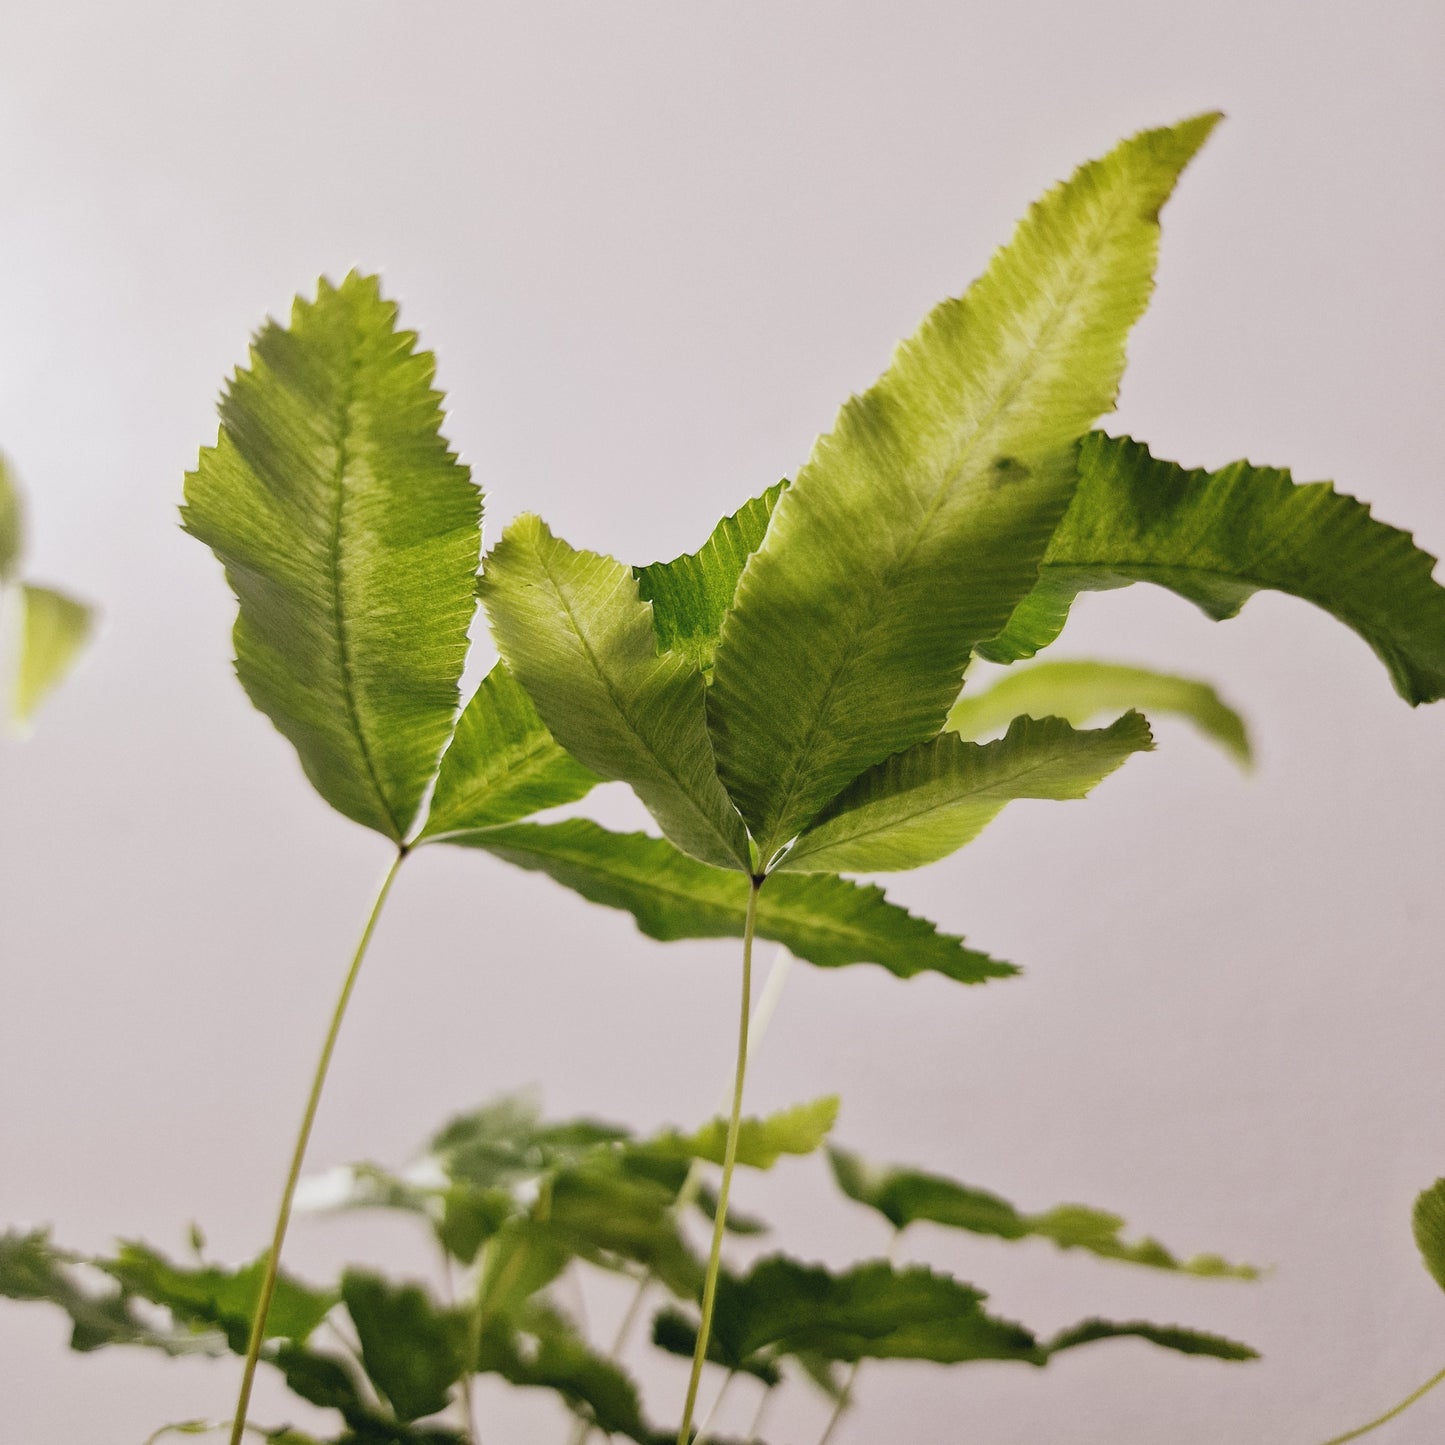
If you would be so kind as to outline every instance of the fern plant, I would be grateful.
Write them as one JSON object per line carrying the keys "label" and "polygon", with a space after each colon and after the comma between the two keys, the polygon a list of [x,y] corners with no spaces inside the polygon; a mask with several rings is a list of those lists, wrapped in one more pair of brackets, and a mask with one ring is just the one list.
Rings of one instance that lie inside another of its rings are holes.
{"label": "fern plant", "polygon": [[[235,664],[250,698],[291,742],[311,783],[336,811],[385,837],[393,851],[326,1030],[267,1251],[227,1299],[246,1301],[244,1330],[230,1312],[221,1333],[246,1356],[230,1437],[243,1438],[257,1363],[284,1361],[282,1250],[310,1133],[347,1003],[398,869],[419,846],[472,846],[631,914],[653,938],[742,938],[737,1060],[729,1116],[712,1137],[720,1173],[695,1306],[665,1327],[694,1360],[675,1439],[691,1442],[705,1361],[746,1373],[789,1349],[806,1364],[812,1335],[739,1324],[787,1297],[789,1270],[738,1278],[721,1267],[734,1169],[742,1156],[753,942],[767,936],[819,967],[874,961],[904,978],[925,970],[973,984],[1016,971],[842,876],[913,868],[953,853],[1013,798],[1075,799],[1153,740],[1138,706],[1182,710],[1240,755],[1247,747],[1236,719],[1201,685],[1112,666],[1038,665],[978,689],[973,660],[1012,665],[1055,640],[1079,592],[1151,580],[1225,619],[1262,587],[1310,599],[1365,637],[1411,704],[1445,691],[1445,592],[1431,580],[1432,559],[1347,496],[1242,462],[1209,474],[1157,459],[1140,443],[1090,430],[1114,404],[1129,332],[1152,288],[1161,207],[1218,118],[1210,114],[1133,137],[1047,194],[965,295],[936,307],[872,389],[848,403],[801,470],[728,515],[696,553],[640,568],[569,546],[531,515],[513,522],[481,566],[481,494],[444,439],[433,364],[372,278],[353,274],[263,327],[220,402],[221,433],[186,481],[185,528],[216,552],[238,600]],[[663,834],[614,834],[585,819],[535,819],[581,799],[601,778],[629,783]],[[458,688],[479,591],[502,658],[462,708]],[[903,1224],[919,1184],[875,1179],[837,1155],[839,1183]],[[836,1338],[835,1361],[867,1354],[846,1328]],[[1100,710],[1124,710],[1105,728],[1080,725]]]}

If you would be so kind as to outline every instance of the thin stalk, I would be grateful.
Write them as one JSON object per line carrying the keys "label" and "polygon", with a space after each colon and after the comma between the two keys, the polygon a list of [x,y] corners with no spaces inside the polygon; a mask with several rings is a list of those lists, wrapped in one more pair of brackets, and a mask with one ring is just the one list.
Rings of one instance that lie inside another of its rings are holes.
{"label": "thin stalk", "polygon": [[747,1064],[751,999],[751,961],[759,895],[764,879],[755,875],[751,881],[744,931],[740,1018],[735,1081],[710,1253],[704,1284],[700,1325],[677,1445],[689,1445],[693,1415],[710,1336],[731,1183],[736,1160]]}
{"label": "thin stalk", "polygon": [[1388,1411],[1367,1424],[1327,1441],[1324,1445],[1342,1445],[1360,1438],[1397,1417],[1441,1383],[1445,1381],[1445,1369],[1443,1369],[1424,1384]]}
{"label": "thin stalk", "polygon": [[246,1429],[248,1409],[257,1365],[279,1272],[279,1267],[294,1197],[337,1038],[364,959],[391,887],[407,850],[400,847],[388,870],[376,895],[335,1006],[318,1062],[295,1145],[275,1224],[272,1242],[253,1319],[236,1411],[232,1424],[230,1445],[241,1445]]}
{"label": "thin stalk", "polygon": [[[765,1035],[779,1003],[793,963],[793,956],[785,946],[779,946],[752,1013],[749,1026],[749,1051],[755,1054]],[[625,1312],[605,1359],[614,1363],[619,1360],[639,1316],[647,1293],[655,1278],[651,1270],[645,1270],[638,1277],[636,1290]],[[694,1158],[672,1207],[673,1213],[680,1216],[694,1203],[702,1184],[706,1168],[705,1161]],[[586,1445],[595,1428],[585,1419],[577,1427],[568,1445]],[[720,1109],[727,1109],[730,1089],[725,1092]]]}
{"label": "thin stalk", "polygon": [[702,1445],[716,1418],[727,1395],[737,1376],[737,1370],[729,1370],[706,1417],[700,1425],[693,1445]]}
{"label": "thin stalk", "polygon": [[758,1439],[766,1413],[771,1403],[775,1387],[764,1384],[758,1406],[748,1430],[747,1440],[752,1443]]}
{"label": "thin stalk", "polygon": [[[469,1341],[473,1345],[468,1354],[468,1365],[457,1383],[465,1436],[469,1445],[480,1445],[473,1393],[474,1374],[470,1362],[476,1359],[479,1352],[479,1341],[471,1341],[471,1327],[476,1313],[473,1308],[467,1319]],[[453,1266],[449,1251],[444,1244],[441,1248],[442,1274],[447,1302],[450,1308],[456,1310],[458,1302]]]}
{"label": "thin stalk", "polygon": [[[853,1362],[833,1411],[817,1445],[828,1445],[838,1424],[852,1405],[855,1388],[863,1362],[861,1358]],[[902,1233],[902,1228],[894,1228],[885,1257],[890,1265],[894,1263]]]}

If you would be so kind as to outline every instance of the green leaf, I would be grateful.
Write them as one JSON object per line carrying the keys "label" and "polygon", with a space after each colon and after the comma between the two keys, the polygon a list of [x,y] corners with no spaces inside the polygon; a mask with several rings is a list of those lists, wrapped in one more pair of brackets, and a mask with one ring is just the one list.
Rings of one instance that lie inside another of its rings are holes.
{"label": "green leaf", "polygon": [[1092,1318],[1063,1331],[1047,1342],[1044,1348],[1050,1356],[1072,1348],[1102,1340],[1124,1337],[1137,1337],[1162,1348],[1189,1355],[1204,1356],[1235,1362],[1244,1362],[1260,1358],[1258,1352],[1245,1344],[1219,1336],[1174,1326],[1159,1326],[1144,1322],[1119,1323]]}
{"label": "green leaf", "polygon": [[637,1264],[680,1297],[691,1298],[702,1288],[703,1266],[684,1239],[674,1208],[678,1188],[639,1175],[623,1154],[599,1153],[558,1171],[552,1180],[545,1214],[539,1209],[538,1227],[567,1252],[610,1270]]}
{"label": "green leaf", "polygon": [[426,825],[418,841],[457,841],[455,834],[514,821],[581,798],[601,779],[571,758],[553,739],[526,693],[499,661],[483,681],[462,714],[439,771]]}
{"label": "green leaf", "polygon": [[[233,1351],[244,1355],[264,1270],[265,1256],[235,1271],[212,1265],[189,1268],[175,1265],[142,1243],[124,1242],[113,1259],[93,1261],[132,1294],[167,1308],[176,1319],[193,1326],[214,1327],[224,1332]],[[266,1338],[302,1342],[312,1333],[335,1303],[335,1293],[311,1288],[283,1272],[278,1278],[266,1322]]]}
{"label": "green leaf", "polygon": [[476,1367],[480,1372],[497,1374],[515,1386],[545,1389],[557,1393],[574,1413],[608,1435],[620,1434],[643,1445],[651,1445],[655,1438],[644,1421],[636,1385],[620,1367],[596,1353],[554,1311],[532,1311],[520,1329],[496,1320],[483,1332]]}
{"label": "green leaf", "polygon": [[431,354],[415,351],[415,333],[397,330],[396,306],[382,299],[377,279],[351,273],[338,288],[322,280],[315,302],[296,300],[289,329],[268,321],[253,342],[250,368],[237,371],[220,403],[221,433],[186,480],[185,529],[216,551],[240,604],[235,636],[237,673],[253,701],[294,745],[308,777],[333,808],[399,842],[407,836],[453,723],[466,653],[480,543],[480,495],[440,434],[442,416]]}
{"label": "green leaf", "polygon": [[871,391],[849,402],[777,505],[765,539],[747,565],[719,640],[708,708],[720,775],[748,823],[764,864],[860,771],[940,731],[974,644],[995,636],[1037,579],[1037,567],[1075,486],[1075,444],[1095,419],[1114,405],[1128,331],[1148,302],[1157,249],[1158,213],[1182,170],[1219,118],[1211,115],[1136,136],[1043,197],[966,296],[937,306]]}
{"label": "green leaf", "polygon": [[367,1374],[405,1422],[440,1412],[449,1402],[451,1388],[468,1367],[469,1320],[466,1312],[439,1307],[419,1285],[396,1285],[372,1273],[349,1269],[342,1277],[341,1295],[357,1331]]}
{"label": "green leaf", "polygon": [[788,870],[866,872],[910,869],[941,859],[971,841],[1010,801],[1021,799],[1079,799],[1134,753],[1153,749],[1152,736],[1143,715],[1131,711],[1104,730],[1076,730],[1060,718],[1016,718],[1003,739],[978,745],[947,732],[896,755],[860,776],[824,809],[777,866]]}
{"label": "green leaf", "polygon": [[1441,1179],[1418,1196],[1413,1209],[1413,1225],[1414,1237],[1427,1269],[1440,1287],[1445,1290],[1445,1179]]}
{"label": "green leaf", "polygon": [[[818,1150],[836,1123],[840,1102],[837,1096],[828,1096],[760,1118],[752,1117],[741,1120],[736,1151],[736,1164],[753,1168],[770,1170],[783,1155],[805,1156]],[[700,1159],[719,1165],[723,1163],[728,1125],[727,1119],[716,1118],[689,1136],[668,1131],[645,1142],[643,1148],[683,1158]]]}
{"label": "green leaf", "polygon": [[46,587],[25,583],[20,588],[23,604],[22,638],[12,700],[12,716],[18,724],[28,723],[43,702],[62,680],[71,667],[90,634],[93,624],[93,611],[89,606],[59,591]]}
{"label": "green leaf", "polygon": [[637,581],[623,564],[599,554],[571,549],[533,515],[515,519],[488,558],[481,588],[498,647],[557,740],[584,765],[604,777],[628,782],[677,846],[717,867],[751,868],[745,827],[717,778],[706,726],[703,677],[696,664],[677,652],[659,655],[649,606],[640,600]]}
{"label": "green leaf", "polygon": [[870,1165],[859,1156],[831,1145],[827,1152],[837,1184],[847,1196],[879,1212],[899,1231],[916,1222],[927,1222],[1009,1240],[1044,1237],[1064,1249],[1080,1249],[1104,1258],[1205,1277],[1259,1278],[1259,1271],[1251,1266],[1232,1265],[1213,1253],[1186,1258],[1176,1256],[1151,1237],[1132,1242],[1121,1237],[1125,1222],[1117,1215],[1079,1205],[1062,1205],[1038,1214],[1024,1214],[999,1196],[929,1172]]}
{"label": "green leaf", "polygon": [[[525,869],[543,872],[591,901],[630,912],[645,935],[662,940],[742,936],[750,883],[743,875],[698,863],[662,840],[640,833],[614,834],[585,819],[551,824],[519,824],[469,836],[465,841]],[[960,938],[938,932],[932,924],[887,901],[882,891],[826,875],[778,875],[769,879],[760,892],[757,935],[783,944],[799,957],[825,968],[872,961],[905,978],[932,971],[964,983],[1016,974],[1017,968],[965,947]]]}
{"label": "green leaf", "polygon": [[776,1255],[761,1261],[742,1277],[725,1271],[719,1276],[710,1355],[729,1368],[746,1368],[764,1352],[791,1354],[806,1351],[828,1360],[851,1361],[866,1358],[908,1358],[950,1363],[987,1359],[1043,1364],[1045,1357],[1033,1335],[1023,1327],[992,1317],[982,1308],[986,1295],[949,1277],[921,1267],[898,1269],[882,1261],[860,1264],[838,1275]]}
{"label": "green leaf", "polygon": [[24,517],[19,495],[7,459],[0,455],[0,586],[14,579],[22,553],[24,542]]}
{"label": "green leaf", "polygon": [[711,673],[718,637],[725,617],[733,602],[739,579],[749,558],[763,542],[774,506],[788,484],[784,479],[718,524],[701,550],[672,560],[634,569],[642,601],[651,603],[654,628],[660,648],[688,656],[707,676]]}
{"label": "green leaf", "polygon": [[980,740],[1006,727],[1016,716],[1061,717],[1078,728],[1102,715],[1134,709],[1150,715],[1167,714],[1183,717],[1220,745],[1245,767],[1251,763],[1251,750],[1243,717],[1223,701],[1213,686],[1202,681],[1121,664],[1082,660],[1045,662],[1011,670],[970,692],[968,686],[949,714],[947,728],[970,740]]}
{"label": "green leaf", "polygon": [[1059,635],[1077,594],[1148,581],[1177,592],[1219,621],[1234,616],[1256,590],[1275,590],[1312,602],[1357,632],[1385,663],[1400,694],[1413,705],[1445,696],[1445,590],[1431,580],[1434,559],[1413,545],[1410,535],[1374,520],[1368,507],[1322,483],[1296,485],[1286,471],[1237,462],[1212,473],[1158,460],[1136,441],[1094,433],[1081,446],[1079,491],[1046,552],[1038,586],[1019,606],[1001,635],[978,650],[998,663],[1029,656]]}
{"label": "green leaf", "polygon": [[118,1291],[101,1292],[87,1286],[78,1267],[91,1263],[82,1257],[56,1248],[44,1230],[23,1233],[12,1231],[0,1233],[0,1297],[21,1301],[49,1302],[63,1310],[72,1322],[71,1349],[86,1353],[109,1345],[138,1345],[159,1349],[168,1354],[215,1353],[220,1346],[214,1335],[204,1339],[188,1332],[158,1328],[140,1317],[127,1295]]}

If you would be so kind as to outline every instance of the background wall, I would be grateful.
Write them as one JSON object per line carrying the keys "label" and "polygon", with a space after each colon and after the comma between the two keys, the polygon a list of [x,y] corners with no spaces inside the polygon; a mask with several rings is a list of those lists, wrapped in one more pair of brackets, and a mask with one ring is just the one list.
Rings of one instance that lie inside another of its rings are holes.
{"label": "background wall", "polygon": [[[570,540],[643,561],[693,548],[720,514],[798,465],[847,392],[867,384],[932,302],[965,286],[1037,192],[1129,131],[1218,105],[1230,114],[1167,211],[1161,280],[1113,424],[1194,465],[1247,457],[1333,480],[1445,548],[1445,289],[1441,276],[1445,13],[1432,3],[964,4],[55,4],[0,18],[0,439],[31,489],[35,571],[103,604],[104,636],[29,743],[0,748],[0,1220],[53,1221],[61,1239],[99,1248],[116,1232],[177,1248],[193,1218],[227,1258],[262,1244],[316,1043],[385,849],[326,810],[229,674],[231,603],[214,560],[175,526],[182,474],[214,432],[213,397],[261,316],[355,263],[377,269],[440,360],[451,437],[488,491],[488,538],[517,510],[538,509]],[[870,1368],[846,1441],[1216,1445],[1221,1441],[1317,1442],[1395,1400],[1445,1360],[1445,1302],[1415,1261],[1409,1203],[1445,1166],[1443,713],[1407,710],[1362,642],[1303,605],[1265,596],[1222,627],[1172,597],[1137,589],[1083,601],[1059,651],[1176,666],[1214,679],[1253,721],[1260,766],[1248,780],[1178,724],[1086,805],[1019,804],[966,854],[898,882],[894,894],[1029,972],[986,989],[798,967],[751,1083],[758,1110],[841,1088],[841,1140],[878,1156],[939,1166],[1036,1208],[1067,1198],[1111,1206],[1181,1250],[1213,1249],[1277,1267],[1260,1286],[1197,1283],[919,1230],[908,1245],[984,1284],[1002,1312],[1046,1329],[1092,1311],[1176,1319],[1250,1339],[1267,1357],[1251,1368],[1190,1361],[1124,1342],[1077,1353],[1049,1370]],[[479,855],[419,857],[378,936],[315,1135],[314,1166],[362,1156],[397,1161],[449,1110],[539,1080],[551,1107],[649,1124],[704,1116],[728,1077],[735,946],[652,944],[613,916]],[[127,1357],[73,1358],[48,1311],[0,1305],[0,1436],[19,1442],[136,1442],[164,1420],[228,1410],[234,1372]],[[743,1188],[805,1252],[840,1261],[883,1248],[882,1225],[831,1198],[819,1165],[799,1164]],[[407,1231],[300,1223],[293,1263],[319,1269],[343,1253],[428,1262]],[[535,1403],[497,1392],[488,1441],[562,1438]],[[816,1440],[825,1412],[805,1397],[777,1415],[776,1443]],[[1445,1398],[1394,1428],[1399,1445],[1445,1436]],[[633,820],[635,805],[607,789],[607,818]],[[670,1415],[679,1372],[653,1398]]]}

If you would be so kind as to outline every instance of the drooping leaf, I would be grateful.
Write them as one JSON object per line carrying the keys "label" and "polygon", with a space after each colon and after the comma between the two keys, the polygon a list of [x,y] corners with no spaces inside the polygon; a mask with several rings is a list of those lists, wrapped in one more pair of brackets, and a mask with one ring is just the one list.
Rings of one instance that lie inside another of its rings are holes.
{"label": "drooping leaf", "polygon": [[751,868],[744,825],[717,778],[705,717],[703,677],[696,663],[680,653],[659,654],[649,607],[639,598],[637,581],[623,564],[599,554],[571,549],[533,515],[515,519],[488,558],[481,587],[499,650],[557,740],[583,764],[605,778],[628,781],[676,846],[718,867]]}
{"label": "drooping leaf", "polygon": [[1217,471],[1189,470],[1154,457],[1139,442],[1094,433],[1080,446],[1078,490],[1045,555],[1038,585],[1019,606],[1001,635],[978,649],[989,660],[1006,662],[1031,655],[1059,635],[1077,594],[1148,581],[1177,592],[1217,620],[1233,617],[1256,590],[1275,590],[1312,602],[1357,632],[1385,663],[1400,694],[1413,704],[1445,696],[1445,589],[1431,580],[1434,559],[1413,545],[1410,535],[1374,520],[1368,507],[1322,483],[1296,485],[1286,471],[1236,462]]}
{"label": "drooping leaf", "polygon": [[1205,1356],[1233,1362],[1243,1362],[1259,1359],[1258,1352],[1248,1345],[1219,1336],[1175,1326],[1159,1326],[1145,1322],[1115,1322],[1091,1319],[1063,1331],[1045,1343],[1044,1350],[1051,1356],[1069,1349],[1103,1340],[1126,1337],[1140,1338],[1161,1348],[1188,1355]]}
{"label": "drooping leaf", "polygon": [[235,634],[237,672],[253,701],[295,746],[306,773],[325,799],[345,815],[400,842],[407,836],[453,723],[470,624],[480,543],[480,495],[440,434],[442,416],[431,354],[415,351],[416,335],[396,329],[396,306],[382,299],[376,279],[352,273],[338,287],[322,280],[315,301],[296,300],[289,328],[269,321],[253,341],[250,368],[238,370],[222,398],[220,436],[186,480],[185,529],[214,549],[240,602]]}
{"label": "drooping leaf", "polygon": [[14,578],[24,547],[24,519],[18,491],[14,483],[9,465],[4,457],[0,455],[0,587]]}
{"label": "drooping leaf", "polygon": [[43,702],[67,674],[91,632],[94,613],[89,606],[53,588],[24,583],[19,589],[22,600],[22,632],[12,700],[12,715],[18,724],[28,723]]}
{"label": "drooping leaf", "polygon": [[[518,824],[468,836],[464,841],[526,869],[543,872],[591,901],[630,912],[645,935],[661,940],[743,936],[749,882],[742,874],[699,864],[664,841],[641,833],[616,834],[581,819],[552,824]],[[823,874],[780,874],[769,879],[760,892],[757,935],[783,944],[799,957],[825,968],[873,961],[901,978],[932,971],[964,983],[1016,974],[1017,968],[965,947],[960,938],[938,932],[932,924],[887,901],[881,890]]]}
{"label": "drooping leaf", "polygon": [[1013,669],[974,689],[968,685],[948,716],[948,729],[969,740],[980,740],[1005,728],[1016,716],[1059,717],[1080,728],[1103,714],[1137,710],[1152,716],[1169,713],[1187,719],[1247,768],[1252,758],[1244,719],[1220,697],[1215,688],[1203,681],[1115,663],[1070,660],[1045,662]]}
{"label": "drooping leaf", "polygon": [[1038,564],[1074,490],[1076,442],[1114,403],[1128,331],[1148,301],[1157,248],[1158,212],[1218,117],[1204,116],[1130,139],[1043,197],[965,296],[938,306],[871,391],[849,402],[777,505],[765,539],[745,568],[719,641],[707,707],[721,776],[751,829],[764,864],[859,772],[940,731],[974,644],[996,635],[1036,581]]}
{"label": "drooping leaf", "polygon": [[356,1329],[367,1374],[403,1421],[412,1421],[442,1411],[448,1402],[452,1386],[461,1378],[469,1363],[469,1319],[465,1312],[437,1305],[419,1285],[396,1285],[373,1273],[351,1269],[342,1276],[341,1295]]}
{"label": "drooping leaf", "polygon": [[[232,1350],[244,1355],[264,1269],[264,1257],[236,1270],[213,1265],[186,1267],[174,1264],[144,1244],[125,1241],[112,1259],[99,1259],[94,1262],[132,1294],[168,1309],[177,1320],[194,1327],[212,1327],[224,1333]],[[305,1342],[337,1300],[334,1292],[315,1289],[283,1272],[278,1278],[266,1322],[266,1338]]]}
{"label": "drooping leaf", "polygon": [[1154,1239],[1128,1240],[1121,1237],[1125,1222],[1117,1215],[1079,1205],[1062,1205],[1037,1214],[1026,1214],[998,1196],[939,1175],[915,1170],[874,1166],[849,1151],[830,1145],[827,1153],[839,1188],[849,1197],[877,1211],[899,1230],[919,1221],[1010,1240],[1044,1237],[1063,1249],[1081,1249],[1104,1258],[1207,1277],[1258,1278],[1259,1271],[1251,1266],[1231,1264],[1215,1254],[1178,1257]]}
{"label": "drooping leaf", "polygon": [[1009,802],[1018,799],[1080,799],[1132,754],[1153,749],[1152,736],[1143,715],[1130,711],[1106,729],[1076,730],[1062,719],[1017,717],[1001,740],[979,745],[948,731],[896,755],[861,775],[818,815],[779,864],[784,870],[866,872],[910,869],[941,859],[973,839]]}
{"label": "drooping leaf", "polygon": [[718,638],[725,615],[732,604],[744,566],[763,541],[773,509],[787,484],[783,480],[730,516],[720,521],[700,551],[634,570],[642,600],[651,603],[654,629],[660,647],[688,656],[707,675],[711,673]]}
{"label": "drooping leaf", "polygon": [[[783,1155],[805,1156],[819,1149],[836,1122],[840,1104],[838,1096],[828,1096],[763,1117],[741,1119],[736,1149],[736,1164],[753,1168],[770,1170]],[[644,1147],[662,1153],[723,1164],[728,1121],[718,1117],[688,1136],[669,1131],[646,1141]]]}
{"label": "drooping leaf", "polygon": [[427,821],[418,841],[454,841],[457,833],[511,822],[585,796],[600,779],[568,755],[551,736],[528,696],[500,661],[485,678],[463,712],[440,767]]}
{"label": "drooping leaf", "polygon": [[1445,1290],[1445,1179],[1441,1179],[1418,1196],[1413,1209],[1413,1229],[1415,1240],[1427,1269],[1440,1287]]}
{"label": "drooping leaf", "polygon": [[607,1435],[622,1435],[643,1445],[652,1445],[657,1436],[645,1424],[636,1385],[618,1365],[595,1352],[556,1312],[533,1309],[519,1326],[498,1319],[483,1331],[475,1367],[480,1372],[497,1374],[515,1386],[555,1391],[574,1413]]}
{"label": "drooping leaf", "polygon": [[[744,1276],[725,1271],[719,1278],[709,1356],[729,1368],[746,1368],[765,1351],[772,1356],[806,1351],[828,1360],[903,1358],[949,1363],[988,1359],[1042,1364],[1046,1357],[1032,1334],[1023,1327],[991,1317],[983,1308],[984,1294],[947,1276],[919,1267],[897,1269],[883,1261],[869,1262],[837,1274],[777,1255],[758,1262]],[[681,1333],[670,1327],[669,1337],[681,1341]]]}
{"label": "drooping leaf", "polygon": [[211,1353],[224,1349],[215,1335],[200,1337],[184,1329],[163,1329],[142,1318],[124,1292],[114,1289],[97,1290],[84,1279],[81,1268],[89,1263],[83,1257],[55,1248],[44,1230],[23,1233],[11,1231],[0,1234],[0,1298],[51,1303],[64,1311],[72,1323],[71,1349],[86,1353],[109,1345],[137,1345],[158,1349],[168,1354]]}

